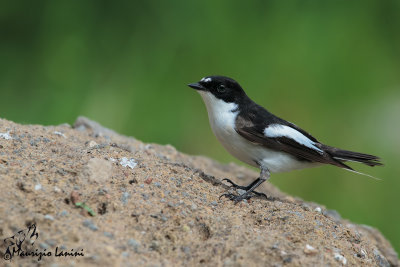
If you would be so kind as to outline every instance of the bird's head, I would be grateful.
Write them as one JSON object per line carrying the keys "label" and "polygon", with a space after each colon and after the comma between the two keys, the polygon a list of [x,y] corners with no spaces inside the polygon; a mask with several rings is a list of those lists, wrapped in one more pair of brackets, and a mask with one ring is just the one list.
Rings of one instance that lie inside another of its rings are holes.
{"label": "bird's head", "polygon": [[230,78],[222,76],[209,76],[202,78],[199,82],[188,84],[188,86],[192,88],[197,90],[203,97],[211,95],[218,99],[222,100],[227,103],[238,103],[245,95],[244,91],[239,84],[234,80]]}

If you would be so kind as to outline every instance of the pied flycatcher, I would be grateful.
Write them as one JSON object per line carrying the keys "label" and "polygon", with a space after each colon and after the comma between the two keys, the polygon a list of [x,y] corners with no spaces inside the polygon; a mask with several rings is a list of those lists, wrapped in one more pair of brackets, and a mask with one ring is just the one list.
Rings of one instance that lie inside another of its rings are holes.
{"label": "pied flycatcher", "polygon": [[207,109],[212,131],[227,151],[240,160],[250,165],[260,168],[260,177],[247,186],[238,186],[228,179],[224,179],[234,187],[247,191],[241,195],[223,194],[235,202],[251,198],[252,194],[265,195],[254,191],[259,185],[270,178],[270,173],[282,172],[328,164],[334,165],[353,172],[357,172],[343,162],[349,161],[362,163],[371,166],[383,165],[377,156],[344,150],[322,144],[314,137],[294,124],[284,120],[272,114],[251,100],[237,82],[230,78],[222,76],[210,76],[202,78],[199,82],[187,85],[198,91],[204,100]]}

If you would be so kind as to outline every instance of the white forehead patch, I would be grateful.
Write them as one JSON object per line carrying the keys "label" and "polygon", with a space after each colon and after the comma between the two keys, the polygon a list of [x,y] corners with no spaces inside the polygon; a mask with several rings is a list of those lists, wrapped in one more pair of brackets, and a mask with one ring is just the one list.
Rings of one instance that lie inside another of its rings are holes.
{"label": "white forehead patch", "polygon": [[207,82],[205,83],[211,82],[212,79],[208,77],[208,78],[205,77],[200,80],[202,82]]}

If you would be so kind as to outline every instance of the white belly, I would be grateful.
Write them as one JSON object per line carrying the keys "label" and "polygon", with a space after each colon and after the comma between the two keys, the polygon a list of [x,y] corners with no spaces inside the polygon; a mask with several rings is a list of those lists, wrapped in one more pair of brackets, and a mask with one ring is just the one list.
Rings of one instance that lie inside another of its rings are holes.
{"label": "white belly", "polygon": [[227,103],[214,97],[213,95],[207,92],[200,91],[200,93],[203,98],[207,108],[210,124],[213,132],[217,138],[229,153],[240,160],[252,166],[259,167],[259,164],[267,168],[272,173],[289,171],[302,168],[313,167],[313,164],[304,161],[300,161],[286,153],[268,149],[259,145],[253,144],[238,134],[235,129],[235,121],[239,111],[234,111],[237,107],[237,105],[233,103]]}

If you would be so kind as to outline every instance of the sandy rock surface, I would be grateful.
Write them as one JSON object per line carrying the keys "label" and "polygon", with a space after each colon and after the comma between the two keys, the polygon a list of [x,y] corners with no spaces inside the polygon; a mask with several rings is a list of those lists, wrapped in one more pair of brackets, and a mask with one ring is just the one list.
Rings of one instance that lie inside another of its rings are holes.
{"label": "sandy rock surface", "polygon": [[[375,229],[342,220],[339,214],[314,203],[307,203],[283,193],[267,182],[259,189],[271,197],[268,201],[259,197],[237,204],[218,196],[232,189],[219,181],[227,177],[241,184],[246,184],[257,177],[257,173],[233,164],[223,165],[204,157],[188,156],[167,145],[145,144],[131,137],[122,136],[80,116],[73,127],[66,125],[55,126],[23,125],[0,119],[0,266],[144,266],[385,266],[400,266],[397,255],[387,240]],[[19,256],[17,250],[48,254],[41,256]],[[23,240],[19,249],[18,240]],[[84,255],[73,255],[74,251]],[[33,224],[37,227],[28,229]],[[19,230],[24,230],[25,237]]]}

